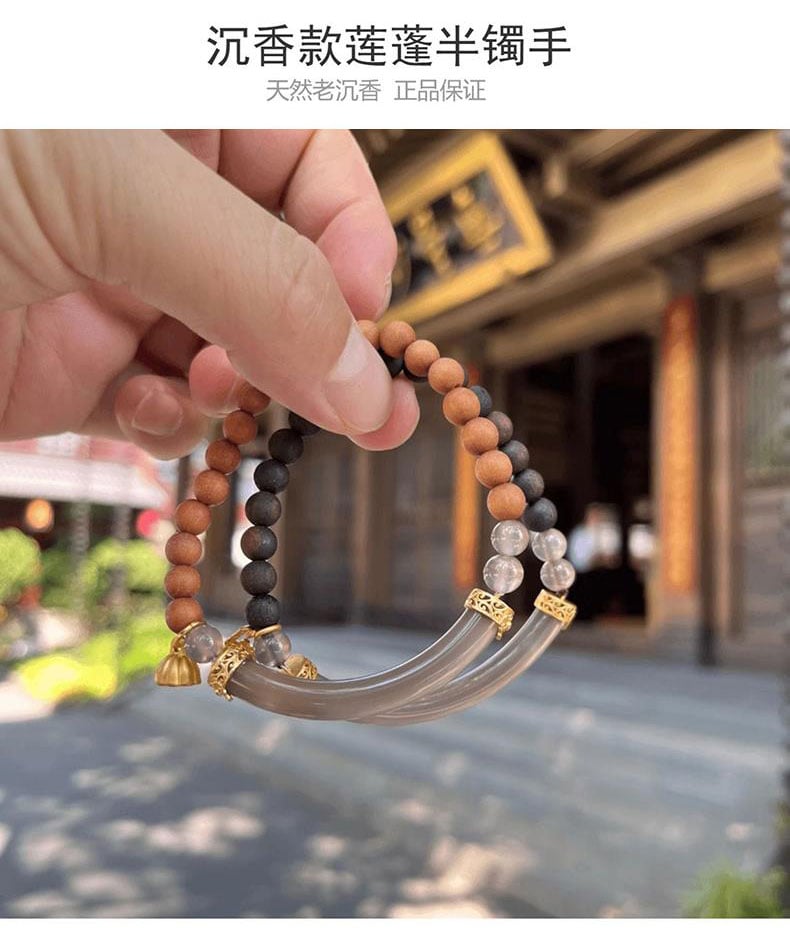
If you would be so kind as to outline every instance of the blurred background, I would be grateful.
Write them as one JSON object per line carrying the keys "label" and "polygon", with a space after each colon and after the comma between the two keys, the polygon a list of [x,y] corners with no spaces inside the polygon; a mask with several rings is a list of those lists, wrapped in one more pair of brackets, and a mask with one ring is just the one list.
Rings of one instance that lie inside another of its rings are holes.
{"label": "blurred background", "polygon": [[[783,785],[782,673],[785,667],[788,562],[782,531],[790,519],[790,468],[784,432],[781,307],[790,308],[781,265],[782,137],[771,130],[607,130],[475,132],[358,130],[355,134],[383,191],[400,246],[390,317],[406,319],[465,365],[510,416],[544,477],[577,570],[578,621],[527,675],[486,704],[447,721],[400,730],[292,721],[217,701],[207,688],[155,689],[149,675],[168,647],[161,590],[169,515],[202,464],[203,447],[179,463],[159,463],[127,445],[70,435],[0,445],[0,909],[3,915],[535,916],[772,915],[786,906],[788,812]],[[328,434],[306,442],[306,461],[294,468],[279,531],[278,590],[294,641],[330,676],[365,674],[405,659],[446,628],[479,578],[492,525],[472,470],[433,393],[420,391],[422,422],[410,442],[391,454],[374,456]],[[245,501],[253,489],[252,470],[284,413],[274,405],[260,418],[260,434],[232,481],[231,501],[215,514],[201,568],[203,608],[228,633],[240,624],[246,598],[238,582]],[[510,603],[525,615],[538,591],[538,563],[525,553],[526,581]]]}

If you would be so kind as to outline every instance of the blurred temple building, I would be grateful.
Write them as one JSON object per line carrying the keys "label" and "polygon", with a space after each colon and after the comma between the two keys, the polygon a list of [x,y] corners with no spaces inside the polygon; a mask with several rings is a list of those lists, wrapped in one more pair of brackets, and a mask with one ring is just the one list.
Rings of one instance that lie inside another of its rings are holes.
{"label": "blurred temple building", "polygon": [[[780,435],[778,303],[780,160],[778,138],[772,131],[696,130],[507,131],[470,133],[364,130],[356,133],[383,192],[398,236],[399,252],[390,317],[407,319],[446,353],[462,358],[511,418],[555,502],[580,575],[570,597],[580,605],[580,620],[565,638],[575,645],[679,653],[691,658],[771,665],[782,647],[780,506],[790,494],[790,471],[783,463]],[[441,398],[419,385],[423,421],[409,443],[389,456],[365,453],[339,437],[321,436],[308,441],[305,463],[293,467],[278,551],[281,593],[290,617],[307,620],[361,621],[440,629],[455,615],[489,554],[490,519],[471,464],[441,413]],[[245,601],[236,577],[244,497],[252,490],[249,465],[236,481],[236,501],[209,540],[203,571],[207,607],[239,615]],[[538,589],[538,563],[526,553],[526,581],[511,603],[526,613]],[[271,411],[262,417],[268,429],[280,420]]]}
{"label": "blurred temple building", "polygon": [[168,477],[168,466],[156,462],[143,450],[127,443],[72,434],[63,434],[0,444],[0,528],[15,527],[35,537],[43,549],[56,545],[84,544],[122,531],[125,536],[139,524],[131,521],[134,515],[141,526],[147,521],[158,522],[172,511],[172,477]]}

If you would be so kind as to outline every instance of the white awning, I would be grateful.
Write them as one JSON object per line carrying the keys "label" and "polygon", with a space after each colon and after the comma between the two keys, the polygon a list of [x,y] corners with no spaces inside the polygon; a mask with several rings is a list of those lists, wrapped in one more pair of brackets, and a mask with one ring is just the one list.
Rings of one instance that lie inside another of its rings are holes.
{"label": "white awning", "polygon": [[164,508],[169,500],[168,493],[161,485],[145,477],[137,466],[123,464],[116,461],[53,456],[47,457],[38,454],[20,453],[5,450],[0,453],[0,496],[24,498],[40,497],[53,501],[81,501],[112,506],[122,504],[135,508]]}

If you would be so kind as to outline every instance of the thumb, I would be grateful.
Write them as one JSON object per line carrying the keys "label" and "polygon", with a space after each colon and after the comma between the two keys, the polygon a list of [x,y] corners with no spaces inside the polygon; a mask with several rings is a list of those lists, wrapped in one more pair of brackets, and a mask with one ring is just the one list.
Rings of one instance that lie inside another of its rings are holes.
{"label": "thumb", "polygon": [[[394,397],[390,377],[379,356],[359,331],[328,263],[316,246],[189,155],[165,135],[157,132],[62,132],[41,137],[22,138],[29,199],[60,257],[86,277],[110,284],[124,284],[146,302],[175,317],[205,339],[224,348],[234,366],[250,382],[322,427],[351,434],[378,430],[389,418]],[[51,201],[53,177],[66,200]]]}

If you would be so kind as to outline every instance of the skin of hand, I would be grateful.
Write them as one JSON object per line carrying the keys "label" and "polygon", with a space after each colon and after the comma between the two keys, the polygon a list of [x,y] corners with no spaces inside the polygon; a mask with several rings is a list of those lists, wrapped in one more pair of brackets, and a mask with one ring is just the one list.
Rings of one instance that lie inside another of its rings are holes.
{"label": "skin of hand", "polygon": [[0,440],[10,440],[68,431],[130,440],[161,459],[187,454],[207,432],[208,418],[233,410],[235,393],[244,378],[299,414],[370,449],[390,449],[406,440],[419,420],[413,387],[403,379],[392,382],[379,356],[356,327],[355,319],[377,319],[388,305],[396,248],[393,231],[364,158],[346,131],[181,131],[0,132]]}

